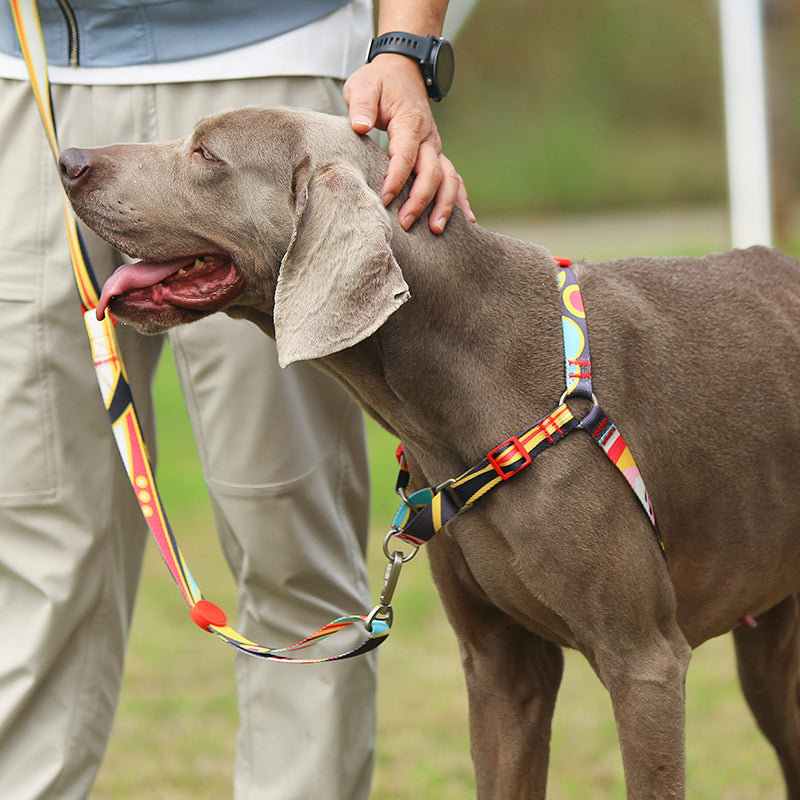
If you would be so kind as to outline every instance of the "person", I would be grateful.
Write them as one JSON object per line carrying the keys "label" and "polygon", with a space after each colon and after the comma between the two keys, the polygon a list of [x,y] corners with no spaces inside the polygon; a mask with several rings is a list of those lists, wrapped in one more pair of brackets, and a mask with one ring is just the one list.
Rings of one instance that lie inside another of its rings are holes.
{"label": "person", "polygon": [[[0,198],[0,442],[0,604],[3,610],[3,644],[0,648],[0,783],[4,800],[71,800],[88,796],[109,737],[121,681],[124,653],[147,534],[113,440],[94,376],[69,264],[58,177],[38,118],[7,5],[0,3],[0,160],[4,189]],[[39,9],[51,69],[52,97],[62,147],[153,140],[185,136],[197,119],[233,106],[284,104],[347,115],[358,132],[386,128],[391,158],[382,191],[388,204],[413,174],[413,189],[399,211],[402,226],[409,228],[430,204],[430,230],[442,232],[457,200],[469,211],[463,182],[443,152],[419,68],[403,55],[383,54],[361,67],[373,25],[369,0],[310,0],[294,3],[241,0],[131,2],[40,0]],[[368,483],[362,414],[343,389],[305,363],[279,371],[273,342],[247,323],[215,315],[170,333],[170,343],[195,435],[220,540],[239,587],[238,629],[254,641],[276,646],[296,641],[340,613],[370,608],[364,561]],[[293,667],[237,655],[235,670],[241,723],[236,750],[234,797],[251,800],[359,800],[369,793],[375,737],[375,658],[371,655],[329,665]],[[119,326],[120,345],[147,441],[154,447],[153,375],[163,342]],[[440,34],[446,0],[381,0],[377,29]],[[85,230],[87,250],[101,284],[122,257]]]}

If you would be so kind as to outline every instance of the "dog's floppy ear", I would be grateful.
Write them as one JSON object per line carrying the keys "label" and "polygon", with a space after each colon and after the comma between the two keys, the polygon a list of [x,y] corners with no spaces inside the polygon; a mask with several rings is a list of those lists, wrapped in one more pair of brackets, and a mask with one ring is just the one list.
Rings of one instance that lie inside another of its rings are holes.
{"label": "dog's floppy ear", "polygon": [[279,362],[284,367],[295,361],[319,358],[350,347],[374,333],[409,296],[408,287],[389,246],[391,231],[388,215],[378,196],[354,168],[343,164],[329,164],[313,170],[306,159],[296,170],[293,178],[294,198],[294,230],[290,245],[282,261],[274,298],[274,323]]}

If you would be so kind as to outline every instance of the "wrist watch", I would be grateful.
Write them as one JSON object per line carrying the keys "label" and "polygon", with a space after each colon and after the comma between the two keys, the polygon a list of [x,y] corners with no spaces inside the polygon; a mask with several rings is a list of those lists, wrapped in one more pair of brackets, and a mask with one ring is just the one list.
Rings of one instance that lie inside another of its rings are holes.
{"label": "wrist watch", "polygon": [[438,102],[450,91],[454,75],[454,56],[453,49],[449,41],[443,38],[431,35],[425,37],[403,32],[390,32],[372,39],[367,58],[367,63],[371,62],[378,54],[388,53],[405,55],[417,61],[420,67],[429,97]]}

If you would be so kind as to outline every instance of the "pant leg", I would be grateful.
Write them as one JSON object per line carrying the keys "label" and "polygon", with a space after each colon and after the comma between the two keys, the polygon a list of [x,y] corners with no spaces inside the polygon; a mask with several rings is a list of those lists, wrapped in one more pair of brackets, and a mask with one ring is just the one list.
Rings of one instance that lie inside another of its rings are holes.
{"label": "pant leg", "polygon": [[[4,185],[0,197],[0,565],[0,605],[3,615],[0,648],[0,793],[5,800],[76,800],[88,795],[108,739],[121,678],[124,649],[146,533],[119,459],[100,397],[70,267],[57,174],[29,88],[23,82],[0,80],[0,170]],[[92,143],[96,125],[91,92],[55,88],[54,97],[61,124],[62,142]],[[143,345],[129,330],[123,336],[131,379],[139,391],[140,408],[150,423],[148,384],[161,342],[155,339]],[[100,276],[114,265],[110,251],[93,238],[89,242]]]}
{"label": "pant leg", "polygon": [[[305,363],[279,370],[273,341],[247,322],[217,315],[170,332],[170,340],[189,409],[219,534],[239,587],[239,628],[250,638],[273,647],[293,643],[341,613],[363,613],[371,604],[363,559],[366,545],[368,480],[362,415],[354,402],[335,381]],[[237,655],[236,672],[241,725],[236,754],[235,797],[241,800],[360,800],[369,794],[375,735],[375,658],[372,654],[345,662],[315,666],[289,666]],[[261,79],[234,83],[160,87],[159,136],[170,139],[188,132],[187,120],[229,107],[258,103],[302,106],[343,113],[340,84],[320,79]]]}

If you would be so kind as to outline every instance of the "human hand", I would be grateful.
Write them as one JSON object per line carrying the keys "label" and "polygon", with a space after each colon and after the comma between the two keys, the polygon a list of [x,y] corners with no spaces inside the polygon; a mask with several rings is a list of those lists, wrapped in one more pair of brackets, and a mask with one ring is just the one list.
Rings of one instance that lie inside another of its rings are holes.
{"label": "human hand", "polygon": [[388,133],[390,162],[382,188],[383,201],[386,206],[395,199],[413,173],[415,178],[407,200],[401,208],[398,215],[401,226],[407,231],[430,204],[434,202],[429,217],[429,227],[435,234],[443,231],[457,202],[472,223],[476,219],[470,207],[464,182],[449,159],[443,154],[441,141],[419,67],[406,56],[386,53],[378,56],[351,75],[344,87],[344,99],[348,105],[350,122],[356,132],[364,134],[376,127]]}

